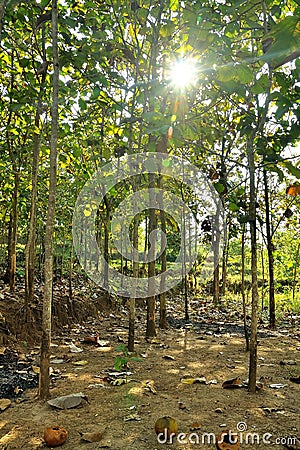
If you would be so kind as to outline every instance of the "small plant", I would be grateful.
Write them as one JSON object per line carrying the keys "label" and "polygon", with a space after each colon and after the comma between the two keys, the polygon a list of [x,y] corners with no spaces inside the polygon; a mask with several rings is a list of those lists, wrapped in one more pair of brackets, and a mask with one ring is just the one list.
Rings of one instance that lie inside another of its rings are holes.
{"label": "small plant", "polygon": [[129,361],[141,361],[142,359],[138,357],[136,353],[132,353],[130,352],[125,344],[121,344],[116,348],[116,352],[121,353],[116,356],[115,360],[114,367],[116,371],[120,372],[123,370],[128,368],[128,365],[127,367]]}

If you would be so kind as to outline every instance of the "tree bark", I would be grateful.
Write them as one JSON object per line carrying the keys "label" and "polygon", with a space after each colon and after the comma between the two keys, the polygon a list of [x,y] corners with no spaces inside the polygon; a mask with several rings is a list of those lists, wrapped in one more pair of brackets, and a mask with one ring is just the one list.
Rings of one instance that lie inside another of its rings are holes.
{"label": "tree bark", "polygon": [[[136,300],[136,280],[139,276],[139,262],[134,260],[133,261],[133,281],[134,285],[133,294],[129,301],[129,318],[128,341],[128,350],[134,352],[135,327],[135,318],[136,310],[135,312]],[[139,222],[136,214],[135,213],[133,224],[133,233],[132,244],[135,249],[138,249],[138,228]]]}
{"label": "tree bark", "polygon": [[247,324],[246,304],[245,287],[245,230],[245,224],[243,224],[242,236],[241,251],[242,264],[241,265],[241,291],[242,295],[243,311],[243,317],[244,329],[246,345],[246,351],[249,351],[250,347],[249,342],[249,336]]}
{"label": "tree bark", "polygon": [[269,197],[268,184],[267,174],[265,169],[263,169],[264,189],[265,202],[266,214],[266,225],[267,247],[268,257],[269,279],[269,325],[271,329],[274,329],[276,324],[275,305],[275,299],[274,276],[274,263],[273,248],[271,224],[270,216],[271,218]]}
{"label": "tree bark", "polygon": [[292,297],[294,303],[296,290],[297,282],[297,277],[298,261],[300,253],[300,243],[299,243],[296,251],[295,262],[294,270],[293,275],[292,292]]}
{"label": "tree bark", "polygon": [[58,129],[58,104],[59,82],[59,70],[58,47],[57,37],[58,35],[58,13],[57,0],[52,0],[52,51],[54,68],[51,113],[52,118],[51,127],[50,152],[50,165],[49,188],[48,206],[45,237],[45,255],[44,274],[45,280],[44,285],[43,308],[41,348],[40,353],[39,399],[45,400],[49,397],[50,385],[49,371],[50,365],[51,322],[52,310],[52,296],[53,274],[53,238],[55,215],[56,191],[57,165],[57,151]]}
{"label": "tree bark", "polygon": [[258,293],[257,270],[257,244],[256,237],[257,239],[256,217],[256,187],[254,141],[254,133],[252,133],[249,139],[247,151],[250,182],[250,197],[249,214],[250,224],[251,246],[251,261],[252,283],[252,297],[251,320],[250,354],[249,373],[249,385],[248,387],[250,393],[256,393],[257,366],[257,337],[258,315]]}
{"label": "tree bark", "polygon": [[[156,249],[155,243],[153,240],[152,245],[148,244],[148,252],[149,256],[148,271],[149,295],[147,299],[147,318],[146,335],[146,339],[150,339],[156,336],[155,313],[155,295],[153,289],[153,281],[150,279],[155,276],[155,271]],[[155,186],[155,177],[153,173],[149,173],[150,204],[149,217],[149,236],[156,228],[155,200],[154,195],[152,190]]]}
{"label": "tree bark", "polygon": [[2,2],[0,4],[0,40],[1,42],[2,35],[3,23],[3,19],[5,14],[6,6],[7,1],[6,0],[2,0]]}
{"label": "tree bark", "polygon": [[224,296],[226,291],[227,275],[227,268],[229,253],[229,242],[230,228],[231,224],[229,223],[227,227],[227,230],[226,237],[223,250],[222,261],[222,274],[221,281],[220,296]]}
{"label": "tree bark", "polygon": [[[40,146],[40,135],[35,133],[33,141],[32,177],[31,203],[30,210],[29,232],[25,252],[25,299],[27,306],[33,301],[34,293],[35,260],[36,258],[36,210],[37,188],[39,158]],[[35,127],[39,127],[40,123],[40,116],[39,112],[40,102],[39,100],[35,118]]]}
{"label": "tree bark", "polygon": [[17,172],[15,166],[14,173],[14,185],[12,201],[11,226],[10,248],[9,255],[9,281],[10,291],[13,292],[15,291],[16,275],[16,258],[17,236],[18,214],[18,197],[19,177],[19,173]]}
{"label": "tree bark", "polygon": [[[167,319],[166,314],[167,310],[166,306],[167,302],[166,300],[165,283],[165,274],[167,269],[166,250],[165,248],[161,255],[161,274],[160,293],[159,298],[160,306],[160,310],[159,325],[161,329],[167,329]],[[161,230],[162,234],[161,245],[162,247],[165,242],[163,236],[166,236],[166,218],[164,208],[164,204],[162,192],[160,192],[159,197],[160,219]],[[160,175],[159,180],[159,188],[162,189],[163,187],[162,177]]]}
{"label": "tree bark", "polygon": [[213,252],[214,262],[215,268],[213,276],[213,302],[215,306],[218,306],[220,302],[220,266],[219,262],[220,250],[220,241],[219,222],[219,218],[217,213],[216,215],[215,222],[213,228]]}
{"label": "tree bark", "polygon": [[[31,196],[30,213],[29,230],[27,242],[25,250],[25,301],[27,307],[33,301],[34,295],[34,281],[35,273],[36,251],[36,211],[37,207],[36,203],[37,197],[38,173],[41,136],[41,129],[37,134],[36,131],[40,129],[41,121],[41,111],[47,73],[46,69],[42,74],[39,89],[35,117],[35,129],[33,140],[32,165],[32,183]],[[43,63],[46,68],[47,66],[46,46],[45,31],[45,24],[42,24],[42,45]]]}

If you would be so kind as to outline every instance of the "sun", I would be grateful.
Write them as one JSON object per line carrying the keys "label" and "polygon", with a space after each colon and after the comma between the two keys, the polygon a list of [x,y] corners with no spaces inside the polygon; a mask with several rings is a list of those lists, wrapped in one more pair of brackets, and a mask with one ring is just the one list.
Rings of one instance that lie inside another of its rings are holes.
{"label": "sun", "polygon": [[186,58],[175,61],[170,67],[168,77],[172,85],[177,88],[182,89],[186,88],[196,83],[197,79],[197,63],[195,59],[189,58]]}

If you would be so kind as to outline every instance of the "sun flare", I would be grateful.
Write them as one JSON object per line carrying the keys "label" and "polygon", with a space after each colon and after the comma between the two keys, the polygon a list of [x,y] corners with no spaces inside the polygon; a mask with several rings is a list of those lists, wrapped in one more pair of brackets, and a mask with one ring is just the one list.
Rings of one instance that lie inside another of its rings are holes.
{"label": "sun flare", "polygon": [[191,85],[196,83],[197,79],[197,68],[196,61],[190,58],[186,59],[177,60],[170,68],[169,73],[169,77],[171,84],[178,88],[183,89]]}

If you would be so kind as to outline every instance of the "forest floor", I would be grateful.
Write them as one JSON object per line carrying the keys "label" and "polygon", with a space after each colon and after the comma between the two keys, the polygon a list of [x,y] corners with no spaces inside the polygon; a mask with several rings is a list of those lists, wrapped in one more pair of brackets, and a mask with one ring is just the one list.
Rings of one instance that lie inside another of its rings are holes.
{"label": "forest floor", "polygon": [[[23,449],[30,450],[46,448],[43,438],[44,427],[63,426],[68,430],[69,438],[61,448],[67,450],[108,448],[114,450],[151,450],[167,448],[182,449],[213,449],[216,436],[225,429],[237,431],[241,449],[299,449],[299,442],[293,445],[293,439],[299,435],[300,425],[299,384],[290,381],[290,377],[300,377],[300,336],[299,317],[273,332],[261,323],[259,335],[258,358],[258,378],[263,386],[256,394],[249,394],[246,388],[232,389],[222,389],[222,382],[239,376],[243,382],[248,376],[249,354],[245,352],[245,343],[240,313],[226,308],[215,312],[209,302],[195,301],[192,306],[192,314],[189,322],[182,321],[183,308],[179,305],[170,312],[170,327],[166,330],[158,330],[157,337],[150,342],[145,341],[145,316],[142,308],[137,310],[136,351],[140,356],[140,361],[128,361],[127,374],[116,378],[114,366],[120,344],[127,342],[127,316],[125,308],[101,314],[96,319],[91,317],[82,325],[66,326],[53,334],[51,398],[82,392],[88,401],[82,400],[81,406],[70,409],[56,409],[37,400],[37,389],[28,389],[5,410],[0,415],[0,448],[4,450]],[[175,437],[172,445],[158,442],[154,429],[155,420],[165,415],[173,417],[178,421],[181,443]],[[33,368],[38,365],[39,350],[37,346],[27,347],[20,345],[17,350],[20,360],[31,358]],[[104,435],[99,442],[90,443],[82,440],[80,433],[104,431]],[[99,345],[87,344],[83,340],[96,335],[100,337]],[[83,351],[75,354],[73,344]],[[0,353],[7,351],[8,344]]]}

